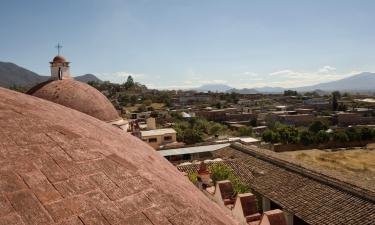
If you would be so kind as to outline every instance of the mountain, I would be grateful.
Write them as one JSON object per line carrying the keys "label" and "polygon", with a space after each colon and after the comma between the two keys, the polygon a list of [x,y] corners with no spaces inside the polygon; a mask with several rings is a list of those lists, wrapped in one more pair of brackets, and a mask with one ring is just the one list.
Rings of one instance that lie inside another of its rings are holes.
{"label": "mountain", "polygon": [[209,92],[207,91],[216,92],[225,92],[233,88],[227,85],[223,84],[205,84],[207,85],[202,85],[202,86],[195,89],[194,90],[202,92]]}
{"label": "mountain", "polygon": [[293,88],[294,90],[302,92],[307,91],[319,90],[326,91],[356,91],[360,92],[369,91],[375,91],[375,73],[365,72],[360,74],[355,75],[342,79],[325,83],[322,83],[310,86],[301,87],[297,88]]}
{"label": "mountain", "polygon": [[5,87],[10,87],[15,85],[18,86],[27,86],[36,84],[44,81],[49,78],[42,76],[41,76],[31,71],[24,68],[20,67],[15,64],[7,62],[0,62],[0,86]]}
{"label": "mountain", "polygon": [[[26,87],[30,87],[36,84],[40,83],[49,79],[49,76],[42,76],[36,73],[19,66],[13,63],[5,62],[0,62],[0,86],[2,87],[21,86]],[[103,82],[93,74],[85,74],[85,75],[74,77],[75,79],[86,83],[92,81]]]}
{"label": "mountain", "polygon": [[287,89],[280,87],[271,87],[265,86],[263,87],[255,88],[258,92],[265,93],[282,93]]}
{"label": "mountain", "polygon": [[259,93],[256,89],[252,88],[247,88],[239,89],[233,88],[226,91],[228,93],[232,93],[235,92],[233,93],[244,94],[255,94]]}
{"label": "mountain", "polygon": [[75,79],[82,82],[87,83],[91,81],[94,81],[100,83],[104,82],[95,76],[96,75],[90,74],[84,74],[86,75],[78,76],[74,77],[74,79]]}

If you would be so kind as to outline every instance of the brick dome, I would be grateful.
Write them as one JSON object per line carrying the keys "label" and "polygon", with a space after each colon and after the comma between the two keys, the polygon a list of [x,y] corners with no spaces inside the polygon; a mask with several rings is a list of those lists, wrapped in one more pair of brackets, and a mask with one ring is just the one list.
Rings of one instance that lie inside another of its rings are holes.
{"label": "brick dome", "polygon": [[87,114],[103,121],[108,122],[114,121],[120,119],[118,113],[110,101],[100,92],[94,88],[89,85],[85,83],[80,82],[73,79],[64,79],[62,80],[50,80],[37,85],[29,90],[27,93],[34,96],[51,101],[79,111]]}
{"label": "brick dome", "polygon": [[67,62],[65,58],[62,56],[59,55],[55,56],[52,62],[63,63],[63,62]]}
{"label": "brick dome", "polygon": [[172,165],[151,148],[140,140],[110,125],[79,112],[48,101],[5,89],[0,87],[0,207],[0,224],[113,224],[144,225],[167,224],[171,225],[236,224],[222,209],[207,198],[185,177]]}

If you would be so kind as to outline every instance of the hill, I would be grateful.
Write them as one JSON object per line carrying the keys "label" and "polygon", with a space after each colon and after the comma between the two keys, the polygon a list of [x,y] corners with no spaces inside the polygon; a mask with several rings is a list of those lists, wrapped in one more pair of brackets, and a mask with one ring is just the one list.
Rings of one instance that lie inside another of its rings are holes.
{"label": "hill", "polygon": [[73,77],[77,80],[82,82],[87,83],[91,81],[93,81],[101,83],[104,82],[95,76],[96,75],[90,74],[86,74],[84,75]]}
{"label": "hill", "polygon": [[315,90],[332,91],[356,91],[360,92],[369,91],[375,91],[375,73],[366,72],[355,75],[342,79],[334,81],[323,83],[322,83],[315,85],[296,88],[293,89],[301,92]]}
{"label": "hill", "polygon": [[226,92],[231,89],[233,89],[233,88],[227,85],[223,84],[205,84],[207,85],[202,85],[202,86],[195,89],[194,90],[202,92],[209,92],[207,91],[216,92]]}
{"label": "hill", "polygon": [[[17,65],[13,63],[5,62],[0,62],[0,87],[9,87],[16,86],[29,87],[49,79],[49,76],[43,76],[24,68]],[[92,81],[103,82],[93,74],[85,74],[85,75],[74,77],[75,79],[86,83]]]}
{"label": "hill", "polygon": [[13,63],[5,62],[0,62],[0,86],[4,87],[19,86],[27,86],[36,84],[44,81],[49,78],[42,76],[41,76],[31,71],[24,68],[20,67]]}

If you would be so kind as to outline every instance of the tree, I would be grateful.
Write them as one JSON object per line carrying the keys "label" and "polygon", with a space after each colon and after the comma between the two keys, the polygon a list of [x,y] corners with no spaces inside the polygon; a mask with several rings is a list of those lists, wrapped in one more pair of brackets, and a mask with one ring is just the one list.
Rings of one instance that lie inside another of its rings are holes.
{"label": "tree", "polygon": [[335,91],[331,93],[332,97],[332,109],[333,111],[337,111],[338,107],[339,106],[338,101],[341,97],[341,95],[339,91]]}
{"label": "tree", "polygon": [[298,95],[297,91],[289,90],[285,90],[284,92],[284,96],[297,96]]}
{"label": "tree", "polygon": [[219,163],[215,163],[210,167],[211,177],[212,180],[215,185],[217,181],[228,180],[231,173],[231,169],[227,166],[223,164]]}
{"label": "tree", "polygon": [[314,121],[314,122],[310,124],[309,129],[309,131],[313,133],[317,133],[322,130],[324,130],[324,131],[328,129],[327,125],[326,125],[320,121]]}
{"label": "tree", "polygon": [[237,132],[237,135],[240,136],[251,136],[253,132],[252,128],[248,126],[242,126],[244,127],[240,127]]}
{"label": "tree", "polygon": [[135,84],[133,79],[131,75],[130,74],[127,78],[127,80],[124,84],[125,89],[127,90],[134,86],[134,84]]}
{"label": "tree", "polygon": [[276,143],[280,142],[280,135],[277,133],[270,130],[268,130],[263,133],[262,138],[265,142]]}
{"label": "tree", "polygon": [[374,138],[375,134],[374,130],[369,128],[368,128],[365,127],[361,129],[360,134],[362,140],[370,140]]}
{"label": "tree", "polygon": [[252,127],[256,127],[258,124],[257,118],[255,117],[251,119],[250,124]]}
{"label": "tree", "polygon": [[302,131],[300,135],[300,143],[302,143],[304,145],[309,145],[313,143],[313,138],[311,133],[307,131]]}
{"label": "tree", "polygon": [[280,137],[280,141],[284,144],[291,144],[298,143],[298,140],[299,132],[295,127],[289,126],[284,126],[282,127],[277,129],[278,134],[279,132]]}
{"label": "tree", "polygon": [[343,131],[338,131],[334,133],[333,136],[333,140],[336,142],[348,142],[349,140],[349,138],[347,134]]}
{"label": "tree", "polygon": [[321,143],[325,143],[329,141],[330,140],[330,136],[329,135],[326,131],[320,130],[319,132],[315,134],[315,143],[319,144]]}

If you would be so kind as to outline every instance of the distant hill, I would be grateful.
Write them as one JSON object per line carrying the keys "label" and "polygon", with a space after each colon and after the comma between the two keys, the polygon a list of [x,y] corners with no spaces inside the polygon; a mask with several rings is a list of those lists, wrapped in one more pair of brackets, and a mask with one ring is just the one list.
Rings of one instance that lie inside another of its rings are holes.
{"label": "distant hill", "polygon": [[209,92],[207,91],[216,92],[225,92],[233,88],[227,85],[223,84],[205,84],[207,85],[202,85],[202,86],[195,89],[194,90],[202,92]]}
{"label": "distant hill", "polygon": [[315,90],[330,91],[356,91],[360,92],[369,91],[375,91],[375,73],[365,72],[360,74],[355,75],[342,79],[325,83],[321,83],[316,85],[295,88],[293,89],[302,92]]}
{"label": "distant hill", "polygon": [[49,78],[42,76],[41,76],[31,71],[24,68],[20,67],[15,64],[7,62],[0,62],[0,86],[5,87],[10,87],[15,85],[18,86],[27,86],[36,84],[44,81]]}
{"label": "distant hill", "polygon": [[239,89],[233,88],[226,91],[228,93],[232,93],[232,92],[240,94],[255,94],[259,93],[256,89],[252,88],[247,88]]}
{"label": "distant hill", "polygon": [[[0,86],[2,87],[21,86],[26,87],[30,87],[41,82],[48,80],[50,76],[42,76],[36,73],[19,66],[13,63],[5,62],[0,62]],[[93,74],[85,74],[85,75],[74,77],[75,79],[86,83],[92,81],[103,82]]]}
{"label": "distant hill", "polygon": [[85,74],[85,75],[73,77],[77,80],[82,82],[87,83],[91,81],[93,81],[101,83],[104,82],[95,76],[96,75],[90,74]]}

